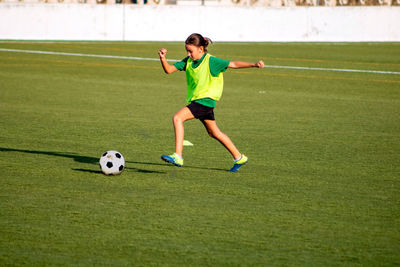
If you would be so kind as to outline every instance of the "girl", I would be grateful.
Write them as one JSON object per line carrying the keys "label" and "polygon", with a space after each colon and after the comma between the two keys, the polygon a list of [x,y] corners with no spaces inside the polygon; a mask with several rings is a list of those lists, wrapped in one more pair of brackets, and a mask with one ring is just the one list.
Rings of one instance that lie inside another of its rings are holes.
{"label": "girl", "polygon": [[161,63],[165,73],[170,74],[179,70],[186,72],[187,86],[187,101],[188,105],[177,112],[173,117],[173,122],[175,133],[175,153],[171,155],[162,155],[161,158],[165,161],[180,167],[183,165],[182,150],[183,152],[184,130],[183,123],[194,118],[199,119],[205,127],[209,135],[219,141],[231,154],[234,160],[234,164],[230,171],[235,172],[239,170],[241,166],[247,163],[248,159],[245,155],[240,153],[231,140],[227,135],[220,131],[215,121],[213,110],[217,101],[221,98],[223,87],[223,73],[228,68],[238,69],[239,68],[264,67],[263,60],[256,63],[251,63],[239,61],[227,61],[214,57],[207,53],[207,46],[212,43],[210,39],[206,38],[199,34],[195,33],[189,36],[185,42],[185,46],[188,56],[181,61],[172,65],[167,62],[166,55],[167,51],[164,47],[158,51]]}

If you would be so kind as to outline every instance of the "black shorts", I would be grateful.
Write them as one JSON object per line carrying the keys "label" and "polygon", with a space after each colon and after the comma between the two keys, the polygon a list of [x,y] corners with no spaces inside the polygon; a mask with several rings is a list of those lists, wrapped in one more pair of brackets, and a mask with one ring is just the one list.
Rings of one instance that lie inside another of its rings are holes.
{"label": "black shorts", "polygon": [[212,107],[208,107],[201,104],[194,102],[192,102],[187,106],[195,118],[201,120],[201,121],[208,120],[215,120],[214,114],[213,110],[215,109]]}

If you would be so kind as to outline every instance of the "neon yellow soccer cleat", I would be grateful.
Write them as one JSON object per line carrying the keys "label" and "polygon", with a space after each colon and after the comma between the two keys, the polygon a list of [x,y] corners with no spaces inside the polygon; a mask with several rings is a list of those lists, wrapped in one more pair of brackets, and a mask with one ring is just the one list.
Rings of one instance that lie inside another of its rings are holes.
{"label": "neon yellow soccer cleat", "polygon": [[163,160],[166,162],[170,163],[176,166],[181,167],[183,166],[183,158],[178,155],[178,154],[175,153],[171,155],[162,155],[161,158]]}
{"label": "neon yellow soccer cleat", "polygon": [[237,172],[241,167],[241,166],[245,165],[248,161],[248,157],[246,157],[243,153],[241,157],[241,158],[235,161],[233,167],[228,171],[233,172]]}

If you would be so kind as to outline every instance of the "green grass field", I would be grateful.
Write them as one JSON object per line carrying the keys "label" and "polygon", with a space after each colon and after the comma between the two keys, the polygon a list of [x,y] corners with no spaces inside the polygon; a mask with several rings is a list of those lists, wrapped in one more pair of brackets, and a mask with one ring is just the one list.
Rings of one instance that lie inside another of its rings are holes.
{"label": "green grass field", "polygon": [[[400,264],[400,75],[274,68],[231,70],[226,71],[224,94],[215,111],[218,125],[251,160],[235,175],[226,171],[233,165],[229,153],[216,141],[208,137],[200,122],[191,120],[185,124],[185,138],[195,145],[184,149],[185,166],[181,168],[170,166],[160,160],[160,155],[174,152],[174,137],[171,116],[185,104],[186,85],[184,72],[164,75],[159,62],[153,61],[8,52],[0,52],[0,266],[254,266],[394,266]],[[230,60],[256,61],[262,58],[268,65],[400,72],[400,43],[215,43],[209,50],[211,54]],[[160,47],[168,48],[168,59],[181,59],[186,56],[183,43],[128,42],[0,42],[0,48],[40,51],[155,58]],[[128,166],[121,175],[110,177],[99,172],[98,159],[105,150],[119,150],[125,157]]]}

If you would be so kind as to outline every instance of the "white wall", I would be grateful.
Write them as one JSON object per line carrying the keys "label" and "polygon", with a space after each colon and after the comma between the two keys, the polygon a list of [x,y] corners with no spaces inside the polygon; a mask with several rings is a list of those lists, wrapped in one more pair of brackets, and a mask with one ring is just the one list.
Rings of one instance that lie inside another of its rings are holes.
{"label": "white wall", "polygon": [[182,41],[193,32],[199,32],[217,41],[400,41],[400,7],[283,7],[279,8],[259,7],[171,6],[110,5],[27,3],[0,3],[0,39],[59,40],[139,40],[162,41]]}

